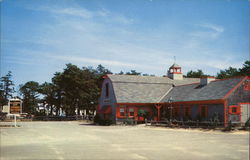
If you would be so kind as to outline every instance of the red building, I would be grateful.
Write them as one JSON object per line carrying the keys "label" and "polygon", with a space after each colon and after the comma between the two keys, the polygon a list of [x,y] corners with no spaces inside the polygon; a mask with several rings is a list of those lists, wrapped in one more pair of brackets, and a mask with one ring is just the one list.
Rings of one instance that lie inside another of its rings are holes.
{"label": "red building", "polygon": [[145,117],[149,120],[154,120],[158,121],[163,120],[182,120],[180,121],[191,120],[208,121],[216,118],[225,125],[230,121],[234,123],[239,122],[244,123],[249,119],[250,111],[250,81],[249,77],[237,77],[221,80],[217,80],[213,77],[191,78],[184,78],[181,71],[181,66],[174,64],[169,68],[167,76],[161,77],[126,75],[108,75],[104,77],[99,105],[96,112],[104,119],[112,119],[115,123],[119,123],[129,119],[137,121],[143,121]]}

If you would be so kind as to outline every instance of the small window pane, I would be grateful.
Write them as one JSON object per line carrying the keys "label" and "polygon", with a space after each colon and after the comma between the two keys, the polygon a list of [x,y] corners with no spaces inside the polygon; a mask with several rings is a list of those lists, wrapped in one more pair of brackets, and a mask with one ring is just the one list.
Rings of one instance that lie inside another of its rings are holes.
{"label": "small window pane", "polygon": [[236,107],[232,107],[232,113],[236,113],[237,112],[237,108]]}
{"label": "small window pane", "polygon": [[125,108],[120,108],[120,116],[125,116],[124,109]]}
{"label": "small window pane", "polygon": [[129,116],[134,116],[134,108],[129,108]]}
{"label": "small window pane", "polygon": [[120,108],[120,112],[124,112],[124,108]]}

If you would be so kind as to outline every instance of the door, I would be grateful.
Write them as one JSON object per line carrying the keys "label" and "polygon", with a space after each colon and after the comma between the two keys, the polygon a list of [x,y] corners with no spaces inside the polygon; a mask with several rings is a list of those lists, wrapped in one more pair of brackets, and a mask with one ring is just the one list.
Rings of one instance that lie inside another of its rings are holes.
{"label": "door", "polygon": [[241,112],[241,121],[244,125],[246,123],[250,116],[250,103],[242,103],[240,104]]}

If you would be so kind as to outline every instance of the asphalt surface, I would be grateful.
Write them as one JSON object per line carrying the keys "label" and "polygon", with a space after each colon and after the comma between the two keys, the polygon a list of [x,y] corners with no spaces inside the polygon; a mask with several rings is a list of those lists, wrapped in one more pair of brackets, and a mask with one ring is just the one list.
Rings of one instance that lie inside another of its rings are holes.
{"label": "asphalt surface", "polygon": [[[226,133],[218,131],[203,131],[186,129],[174,129],[140,126],[100,126],[90,125],[84,122],[18,122],[21,127],[13,128],[1,127],[0,156],[2,160],[30,159],[34,160],[38,159],[67,160],[75,159],[94,160],[155,160],[231,160],[249,160],[249,132],[240,132]],[[6,124],[0,121],[0,125]]]}

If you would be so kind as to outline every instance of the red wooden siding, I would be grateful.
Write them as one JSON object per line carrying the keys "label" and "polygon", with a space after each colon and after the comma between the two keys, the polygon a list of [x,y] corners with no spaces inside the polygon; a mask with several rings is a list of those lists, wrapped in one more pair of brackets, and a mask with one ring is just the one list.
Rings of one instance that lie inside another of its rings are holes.
{"label": "red wooden siding", "polygon": [[199,108],[199,115],[203,118],[207,118],[208,116],[208,106],[204,105],[200,105]]}
{"label": "red wooden siding", "polygon": [[183,117],[190,117],[191,115],[191,109],[189,105],[187,105],[183,107]]}

